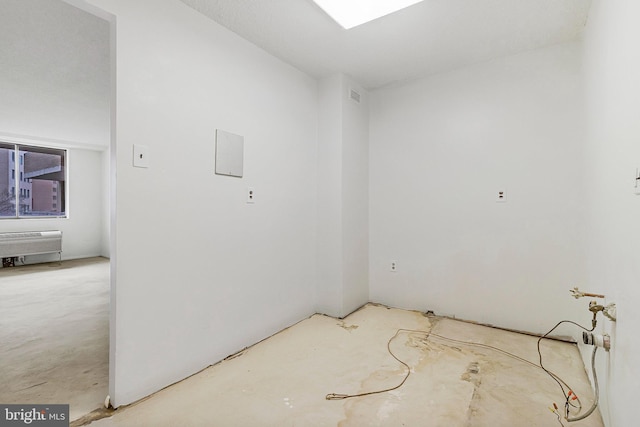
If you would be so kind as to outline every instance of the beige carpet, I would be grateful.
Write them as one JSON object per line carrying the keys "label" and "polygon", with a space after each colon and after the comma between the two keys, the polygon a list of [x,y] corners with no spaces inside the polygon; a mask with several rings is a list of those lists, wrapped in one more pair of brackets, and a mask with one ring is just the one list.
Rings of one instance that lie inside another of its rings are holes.
{"label": "beige carpet", "polygon": [[101,406],[108,392],[108,374],[109,260],[102,258],[86,259],[0,269],[0,403],[53,403],[70,404],[70,419],[75,419]]}

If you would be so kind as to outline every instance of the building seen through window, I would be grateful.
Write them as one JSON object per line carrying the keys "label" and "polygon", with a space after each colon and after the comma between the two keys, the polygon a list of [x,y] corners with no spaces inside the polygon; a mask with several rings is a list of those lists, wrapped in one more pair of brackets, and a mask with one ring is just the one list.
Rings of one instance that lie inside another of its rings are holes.
{"label": "building seen through window", "polygon": [[0,141],[0,218],[46,217],[51,216],[62,217],[66,216],[65,208],[66,156],[66,150],[2,143]]}

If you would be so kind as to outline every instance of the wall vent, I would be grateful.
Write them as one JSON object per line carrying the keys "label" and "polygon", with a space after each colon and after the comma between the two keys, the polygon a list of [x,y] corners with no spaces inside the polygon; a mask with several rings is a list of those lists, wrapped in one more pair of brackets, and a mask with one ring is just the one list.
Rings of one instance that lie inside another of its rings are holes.
{"label": "wall vent", "polygon": [[354,89],[350,89],[350,99],[356,102],[356,103],[360,103],[361,95],[355,90]]}

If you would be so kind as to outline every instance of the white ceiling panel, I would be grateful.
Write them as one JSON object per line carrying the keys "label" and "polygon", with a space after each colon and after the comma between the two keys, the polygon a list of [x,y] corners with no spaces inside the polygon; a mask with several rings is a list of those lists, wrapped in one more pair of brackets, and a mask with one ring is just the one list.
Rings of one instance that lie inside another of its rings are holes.
{"label": "white ceiling panel", "polygon": [[344,29],[329,17],[311,0],[180,0],[258,46],[309,74],[318,77],[337,72],[343,72],[352,76],[368,89],[376,88],[396,82],[442,72],[507,55],[573,40],[580,36],[586,23],[591,0],[426,0],[394,13],[348,30]]}

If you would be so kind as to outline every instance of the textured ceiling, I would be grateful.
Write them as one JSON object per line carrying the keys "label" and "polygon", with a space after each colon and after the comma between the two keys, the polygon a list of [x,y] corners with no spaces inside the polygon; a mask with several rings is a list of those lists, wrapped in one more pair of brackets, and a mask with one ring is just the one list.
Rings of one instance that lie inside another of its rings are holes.
{"label": "textured ceiling", "polygon": [[[310,0],[181,0],[265,50],[313,76],[320,77],[337,72],[349,74],[369,89],[448,70],[506,55],[572,40],[580,36],[586,22],[591,0],[427,0],[393,14],[345,31]],[[50,137],[106,145],[109,139],[109,28],[106,22],[59,0],[0,0],[0,91],[3,101],[0,105],[0,132],[33,135],[45,134]]]}
{"label": "textured ceiling", "polygon": [[400,81],[437,73],[519,52],[573,40],[580,36],[587,19],[591,0],[427,0],[390,15],[348,30],[342,29],[310,0],[180,0],[258,46],[309,74],[318,77],[337,72],[349,74],[369,90]]}

